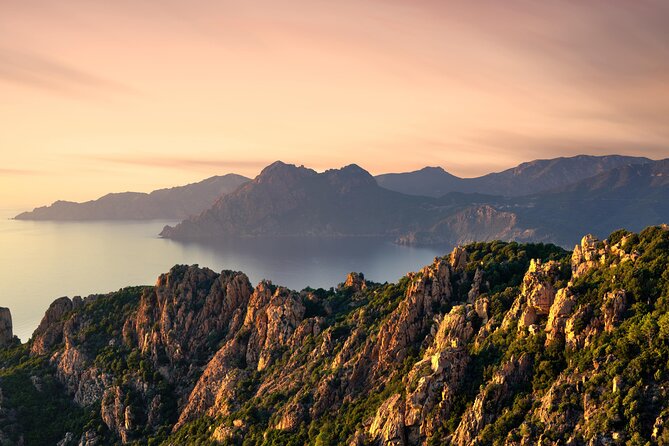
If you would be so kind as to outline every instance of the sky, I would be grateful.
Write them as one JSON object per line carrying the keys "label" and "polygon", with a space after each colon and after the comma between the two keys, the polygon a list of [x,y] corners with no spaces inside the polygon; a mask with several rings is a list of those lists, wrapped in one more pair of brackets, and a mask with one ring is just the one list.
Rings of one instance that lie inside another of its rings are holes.
{"label": "sky", "polygon": [[198,181],[209,176],[233,172],[253,177],[266,165],[278,159],[320,170],[356,163],[375,174],[438,166],[460,176],[475,176],[508,168],[526,160],[581,154],[621,154],[669,158],[669,2],[662,0],[519,1],[377,0],[246,0],[242,1],[208,0],[0,0],[0,209],[23,209],[48,204],[57,199],[83,201],[114,191],[145,191]]}

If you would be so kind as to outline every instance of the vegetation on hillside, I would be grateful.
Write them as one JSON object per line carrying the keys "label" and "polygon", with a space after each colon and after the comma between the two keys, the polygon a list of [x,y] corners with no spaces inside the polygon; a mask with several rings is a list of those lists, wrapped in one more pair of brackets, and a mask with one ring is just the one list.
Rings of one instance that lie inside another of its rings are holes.
{"label": "vegetation on hillside", "polygon": [[[484,321],[475,314],[469,321],[475,334],[464,347],[467,357],[465,379],[446,414],[432,413],[436,426],[425,444],[442,444],[456,436],[465,416],[473,412],[475,403],[498,391],[494,406],[485,406],[486,418],[475,434],[479,445],[520,444],[522,439],[553,444],[585,444],[594,440],[632,445],[669,444],[669,429],[663,426],[669,415],[669,233],[665,227],[650,227],[637,234],[619,230],[595,247],[607,252],[578,277],[572,277],[571,253],[553,245],[494,242],[467,245],[467,265],[451,277],[452,295],[448,303],[432,309],[436,325],[457,305],[465,305],[477,274],[483,278],[475,299],[487,299],[489,307]],[[434,332],[425,332],[407,347],[406,356],[384,375],[384,379],[371,382],[364,388],[353,388],[320,416],[303,415],[295,429],[279,429],[283,414],[293,405],[311,409],[324,382],[339,389],[342,373],[332,363],[347,341],[355,346],[357,356],[374,343],[405,304],[408,290],[427,270],[389,284],[366,283],[366,288],[306,289],[300,295],[305,308],[304,318],[318,318],[324,330],[307,336],[297,347],[277,349],[269,366],[261,370],[247,369],[235,385],[236,399],[227,413],[209,413],[172,430],[189,389],[177,389],[146,353],[122,341],[124,323],[135,312],[144,288],[129,288],[90,301],[79,310],[89,322],[77,336],[101,373],[109,373],[123,390],[137,427],[128,439],[131,444],[330,445],[347,444],[368,429],[382,404],[395,394],[405,399],[418,385],[409,376],[434,343]],[[49,357],[32,355],[27,343],[0,351],[0,433],[0,444],[12,444],[22,435],[26,444],[54,444],[72,431],[77,438],[90,429],[96,432],[101,445],[120,441],[101,419],[99,403],[83,408],[72,402]],[[521,304],[527,271],[533,258],[555,266],[551,284],[556,290],[568,287],[575,300],[562,336],[551,334],[545,313],[527,328],[513,320],[513,308]],[[505,365],[526,357],[529,369],[502,391],[499,376]],[[614,320],[604,330],[608,298],[623,289],[625,302]],[[162,403],[159,425],[148,425],[141,409],[160,394]],[[287,376],[301,379],[301,386],[279,386],[272,384]],[[332,351],[321,352],[324,345],[332,345]],[[138,383],[148,390],[137,393]],[[620,254],[611,254],[614,245]],[[202,371],[193,371],[194,380]]]}

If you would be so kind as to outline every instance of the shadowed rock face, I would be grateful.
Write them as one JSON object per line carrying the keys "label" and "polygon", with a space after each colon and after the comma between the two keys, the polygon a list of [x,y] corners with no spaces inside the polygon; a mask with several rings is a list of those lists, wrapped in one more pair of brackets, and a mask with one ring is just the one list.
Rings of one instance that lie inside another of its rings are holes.
{"label": "shadowed rock face", "polygon": [[75,297],[73,300],[67,297],[61,297],[52,303],[46,312],[38,327],[33,334],[33,340],[31,348],[32,352],[36,354],[45,354],[55,346],[63,342],[64,316],[74,309],[80,307],[83,299]]}
{"label": "shadowed rock face", "polygon": [[11,314],[10,310],[8,308],[0,307],[0,348],[9,345],[13,340],[13,328]]}

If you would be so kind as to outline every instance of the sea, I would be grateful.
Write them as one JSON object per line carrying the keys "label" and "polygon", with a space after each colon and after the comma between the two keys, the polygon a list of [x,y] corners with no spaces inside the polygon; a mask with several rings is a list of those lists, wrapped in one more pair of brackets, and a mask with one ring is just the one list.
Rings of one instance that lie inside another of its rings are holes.
{"label": "sea", "polygon": [[0,306],[11,308],[14,332],[24,343],[29,339],[52,301],[61,296],[83,296],[114,291],[126,286],[154,284],[158,276],[177,264],[196,264],[219,272],[226,269],[245,272],[253,284],[263,279],[294,289],[336,287],[352,271],[365,273],[366,279],[378,282],[394,282],[408,272],[417,270],[448,251],[446,247],[413,247],[396,245],[390,240],[375,238],[261,238],[184,242],[164,239],[157,236],[164,226],[176,221],[111,221],[77,222],[25,221],[11,219],[21,210],[0,210]]}

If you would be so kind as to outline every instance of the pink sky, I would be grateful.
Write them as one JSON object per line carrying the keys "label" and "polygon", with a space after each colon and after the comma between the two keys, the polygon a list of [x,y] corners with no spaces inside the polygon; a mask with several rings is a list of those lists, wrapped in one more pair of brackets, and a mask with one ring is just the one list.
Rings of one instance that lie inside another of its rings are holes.
{"label": "pink sky", "polygon": [[73,1],[12,0],[0,3],[0,208],[25,208],[46,204],[58,199],[87,200],[111,191],[135,190],[144,191],[196,181],[212,175],[233,172],[253,176],[265,165],[277,159],[322,169],[356,163],[374,173],[411,170],[437,164],[457,175],[470,176],[501,170],[530,159],[572,155],[617,153],[661,158],[669,156],[669,3],[662,1],[392,1],[248,0],[243,1],[163,0]]}

